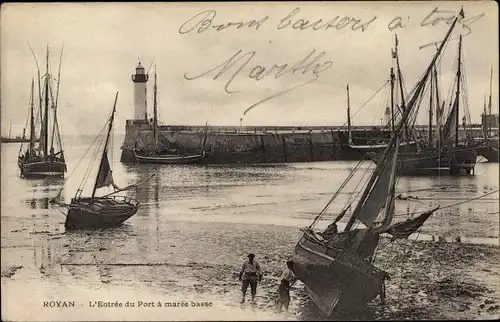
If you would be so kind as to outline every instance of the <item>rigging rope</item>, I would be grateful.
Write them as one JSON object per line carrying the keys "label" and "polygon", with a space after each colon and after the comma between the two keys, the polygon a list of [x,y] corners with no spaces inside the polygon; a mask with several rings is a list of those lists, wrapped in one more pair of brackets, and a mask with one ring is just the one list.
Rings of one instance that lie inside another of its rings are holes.
{"label": "rigging rope", "polygon": [[[351,115],[351,119],[352,118],[363,109],[366,105],[367,104],[390,82],[390,80],[386,80],[384,84],[366,101],[355,113]],[[343,125],[344,127],[347,123],[347,120]]]}

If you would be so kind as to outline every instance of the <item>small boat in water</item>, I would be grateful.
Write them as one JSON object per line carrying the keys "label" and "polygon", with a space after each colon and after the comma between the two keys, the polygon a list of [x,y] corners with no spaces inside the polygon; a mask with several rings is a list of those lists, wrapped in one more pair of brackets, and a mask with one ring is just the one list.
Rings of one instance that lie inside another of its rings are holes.
{"label": "small boat in water", "polygon": [[[57,89],[55,93],[55,100],[52,94],[52,77],[49,73],[49,52],[47,47],[46,66],[46,72],[44,84],[43,100],[40,85],[40,76],[38,71],[38,82],[40,102],[39,106],[40,128],[39,140],[36,139],[35,129],[36,125],[34,106],[34,81],[32,81],[31,92],[30,121],[30,136],[28,149],[23,153],[18,156],[18,165],[21,177],[25,178],[42,177],[49,177],[53,176],[62,177],[67,170],[57,116],[57,108],[59,88],[60,70],[61,63],[59,66],[59,73],[57,85]],[[50,113],[49,112],[49,97],[51,98],[52,122],[49,126]],[[44,110],[42,113],[42,106],[44,102]],[[24,148],[21,146],[20,154]],[[35,146],[37,140],[39,144]],[[49,137],[50,139],[50,149],[49,146]]]}
{"label": "small boat in water", "polygon": [[[112,227],[120,225],[135,214],[139,207],[139,202],[131,198],[123,196],[116,196],[117,193],[128,190],[139,184],[135,184],[122,189],[115,184],[108,156],[108,150],[118,96],[118,91],[116,95],[103,150],[91,196],[89,197],[81,197],[83,188],[78,189],[75,196],[68,205],[57,201],[59,196],[55,198],[56,202],[68,209],[65,224],[66,230],[79,229],[96,229]],[[97,189],[110,186],[114,187],[114,191],[103,196],[96,196]],[[88,179],[88,175],[84,180]],[[83,187],[83,182],[80,186]]]}
{"label": "small boat in water", "polygon": [[160,164],[191,164],[198,163],[205,159],[207,153],[203,150],[201,154],[185,154],[187,155],[176,153],[140,153],[142,152],[134,149],[134,156],[137,163]]}
{"label": "small boat in water", "polygon": [[159,134],[158,127],[157,95],[157,84],[156,65],[155,68],[155,77],[153,101],[153,108],[154,112],[153,121],[153,139],[154,141],[151,147],[146,149],[142,149],[134,148],[133,153],[137,163],[154,164],[190,164],[199,163],[204,160],[207,156],[205,149],[207,134],[207,125],[205,130],[205,134],[201,151],[194,153],[181,153],[177,150],[173,149],[168,149],[162,146],[157,142],[159,141],[158,134]]}
{"label": "small boat in water", "polygon": [[[373,265],[381,234],[391,234],[393,239],[407,238],[419,229],[432,214],[439,209],[439,205],[403,222],[394,223],[395,194],[400,152],[400,141],[404,139],[402,131],[418,101],[418,97],[423,90],[433,67],[443,50],[459,17],[457,16],[439,47],[430,64],[410,95],[405,109],[393,131],[385,150],[367,181],[365,175],[355,176],[358,171],[368,171],[360,166],[363,161],[359,162],[327,204],[314,220],[310,226],[302,230],[303,234],[296,245],[292,257],[295,275],[303,282],[307,294],[325,316],[331,316],[334,310],[359,308],[378,296],[385,297],[385,280],[389,277],[387,272]],[[347,185],[354,180],[360,180],[355,186],[362,186],[361,190],[350,197],[334,221],[322,233],[312,230],[329,208]],[[338,232],[337,223],[346,216],[349,209],[354,209],[343,231]],[[463,17],[462,9],[459,15]]]}

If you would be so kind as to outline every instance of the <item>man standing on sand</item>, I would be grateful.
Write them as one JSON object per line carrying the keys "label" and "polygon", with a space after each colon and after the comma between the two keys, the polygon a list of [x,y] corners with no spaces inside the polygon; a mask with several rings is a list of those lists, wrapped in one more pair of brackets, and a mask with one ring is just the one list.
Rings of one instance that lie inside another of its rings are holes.
{"label": "man standing on sand", "polygon": [[286,262],[287,269],[286,267],[280,278],[281,283],[278,290],[279,296],[278,303],[278,313],[282,311],[283,305],[287,313],[290,301],[290,289],[293,284],[297,279],[293,272],[294,264],[291,260]]}
{"label": "man standing on sand", "polygon": [[255,298],[257,287],[258,281],[261,281],[262,277],[259,263],[254,260],[255,254],[250,253],[247,260],[243,263],[242,268],[239,275],[239,280],[242,281],[242,296],[241,303],[245,303],[245,297],[249,285],[251,288],[252,303],[255,303]]}

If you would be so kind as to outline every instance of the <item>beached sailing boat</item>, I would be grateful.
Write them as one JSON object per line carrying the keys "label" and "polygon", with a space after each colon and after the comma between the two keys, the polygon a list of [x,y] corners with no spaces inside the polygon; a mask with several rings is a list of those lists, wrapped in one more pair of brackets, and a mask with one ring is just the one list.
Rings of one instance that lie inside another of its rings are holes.
{"label": "beached sailing boat", "polygon": [[[459,140],[459,132],[460,108],[461,94],[463,90],[464,74],[462,71],[462,37],[459,35],[458,53],[458,57],[454,91],[450,106],[449,112],[445,120],[439,119],[435,138],[432,132],[432,118],[433,92],[438,93],[437,86],[437,74],[434,67],[434,76],[429,77],[430,82],[428,87],[430,96],[429,123],[429,128],[428,143],[422,146],[420,150],[415,153],[401,153],[400,160],[399,174],[403,175],[450,174],[469,174],[473,173],[476,163],[478,143],[474,143],[469,129],[466,128],[466,117],[462,118],[464,129],[467,133],[466,138]],[[368,154],[375,163],[380,163],[381,154],[376,152],[369,152]],[[439,111],[438,115],[442,117],[443,107],[440,107],[438,94],[436,97],[436,110]],[[415,119],[418,108],[416,108],[413,116]],[[422,90],[421,97],[425,93]]]}
{"label": "beached sailing boat", "polygon": [[[30,112],[30,138],[28,148],[26,151],[18,156],[18,166],[21,172],[20,175],[25,178],[32,177],[44,177],[53,176],[64,177],[64,174],[67,170],[57,116],[58,99],[61,61],[60,60],[56,92],[54,98],[52,86],[52,77],[49,71],[49,51],[47,46],[46,65],[46,73],[44,77],[44,82],[43,99],[40,83],[41,78],[38,71],[38,81],[40,118],[41,122],[38,146],[34,146],[37,141],[35,131],[36,127],[34,113],[34,95],[33,90],[34,84],[32,81],[32,88]],[[51,118],[50,109],[52,110],[52,124],[49,122]],[[62,50],[61,52],[61,59],[62,61]]]}
{"label": "beached sailing boat", "polygon": [[158,122],[157,99],[157,84],[156,65],[155,67],[155,77],[153,101],[154,116],[153,119],[153,139],[154,141],[153,146],[145,150],[134,149],[134,156],[138,164],[139,163],[173,164],[188,164],[197,163],[206,158],[206,153],[205,148],[207,136],[207,127],[206,125],[203,143],[200,153],[183,154],[177,151],[173,151],[170,149],[161,148],[158,142]]}
{"label": "beached sailing boat", "polygon": [[355,204],[354,196],[351,197],[333,223],[322,233],[317,233],[313,229],[328,208],[359,169],[362,161],[360,161],[312,224],[303,230],[303,235],[298,242],[293,252],[294,272],[303,283],[307,293],[316,305],[326,316],[330,316],[335,309],[346,308],[355,308],[365,304],[384,292],[384,284],[388,274],[374,265],[373,258],[382,233],[387,233],[396,238],[407,238],[426,222],[431,214],[440,208],[438,206],[404,222],[393,223],[394,214],[395,192],[399,153],[403,127],[406,123],[422,92],[433,67],[447,42],[459,16],[463,16],[463,8],[455,19],[427,69],[411,93],[404,111],[375,169],[364,186],[345,228],[343,232],[338,232],[336,223],[346,215],[349,208]]}
{"label": "beached sailing boat", "polygon": [[[105,228],[117,226],[121,224],[135,214],[139,207],[139,202],[131,198],[123,196],[116,196],[117,193],[136,187],[139,183],[127,187],[122,189],[115,184],[108,156],[108,152],[116,107],[118,96],[118,91],[115,98],[112,112],[108,122],[109,124],[97,173],[91,196],[89,197],[82,197],[83,185],[91,171],[87,170],[85,177],[80,186],[77,190],[74,198],[71,199],[71,203],[67,204],[61,203],[57,201],[62,191],[62,188],[54,201],[60,205],[69,209],[66,217],[65,228],[69,230],[74,229],[86,229]],[[97,189],[110,186],[114,187],[114,191],[103,196],[96,196]],[[93,163],[95,159],[91,161],[89,168]]]}

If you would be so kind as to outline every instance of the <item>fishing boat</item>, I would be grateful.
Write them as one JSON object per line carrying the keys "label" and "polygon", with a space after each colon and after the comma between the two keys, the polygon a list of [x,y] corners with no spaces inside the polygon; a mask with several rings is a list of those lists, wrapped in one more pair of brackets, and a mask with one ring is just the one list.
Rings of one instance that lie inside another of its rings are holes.
{"label": "fishing boat", "polygon": [[[374,255],[379,244],[381,234],[390,234],[393,239],[407,238],[425,223],[425,222],[440,206],[434,207],[403,222],[394,223],[395,191],[400,153],[400,141],[403,137],[402,130],[418,101],[418,97],[424,89],[430,73],[448,40],[459,18],[463,13],[463,8],[455,19],[426,70],[410,95],[405,109],[393,132],[385,150],[367,182],[361,177],[359,184],[364,183],[359,195],[351,195],[334,221],[322,232],[316,232],[314,228],[346,186],[349,181],[360,177],[355,175],[357,171],[368,171],[360,166],[363,161],[359,162],[309,227],[302,229],[303,234],[296,245],[292,257],[295,275],[303,282],[308,295],[325,316],[331,316],[335,309],[358,308],[377,297],[385,295],[385,280],[389,277],[387,272],[374,266]],[[339,232],[336,224],[346,215],[348,210],[354,208],[344,230]]]}
{"label": "fishing boat", "polygon": [[[486,158],[488,162],[499,162],[499,142],[498,129],[500,121],[498,114],[492,114],[492,78],[493,72],[491,67],[490,74],[490,88],[488,104],[488,110],[486,107],[486,99],[484,102],[484,111],[482,115],[482,126],[483,138],[475,138],[476,142],[480,142],[484,143],[478,148],[478,154]],[[496,126],[496,133],[492,130]]]}
{"label": "fishing boat", "polygon": [[189,164],[198,163],[204,160],[207,156],[205,149],[207,134],[207,125],[205,128],[205,134],[201,151],[197,153],[180,153],[179,150],[166,148],[162,145],[159,144],[158,118],[157,99],[157,82],[156,65],[155,67],[155,77],[153,101],[154,116],[153,117],[153,142],[152,146],[145,149],[141,149],[135,148],[133,151],[135,159],[137,163],[156,164]]}
{"label": "fishing boat", "polygon": [[[351,117],[350,108],[349,85],[347,85],[347,142],[342,144],[342,148],[347,155],[352,156],[354,160],[369,159],[368,152],[374,152],[383,153],[387,145],[388,137],[365,138],[364,140],[360,140],[359,138],[355,141],[351,133]],[[398,39],[395,35],[395,49],[392,53],[392,57],[395,61],[397,73],[394,73],[394,67],[390,67],[390,75],[389,82],[385,83],[390,85],[390,108],[386,107],[386,113],[390,120],[384,125],[393,131],[397,117],[404,111],[405,106],[403,78],[399,63],[398,48]],[[400,142],[401,150],[408,152],[413,152],[417,151],[418,141],[412,137],[408,124],[405,124],[405,139]],[[398,105],[395,98],[397,91],[395,91],[396,81],[398,85],[401,98],[400,104]]]}
{"label": "fishing boat", "polygon": [[[466,137],[459,140],[459,122],[460,118],[459,114],[463,80],[462,65],[462,38],[460,35],[458,47],[458,57],[454,91],[451,101],[449,112],[445,121],[442,119],[444,107],[444,101],[441,105],[438,94],[436,65],[432,67],[433,71],[429,78],[428,90],[429,94],[429,114],[428,137],[426,144],[421,145],[416,152],[406,152],[400,154],[400,166],[398,170],[400,175],[473,174],[477,157],[477,148],[481,145],[473,140],[470,128],[467,128],[466,116],[462,118],[464,130]],[[432,122],[433,114],[433,106],[441,117],[438,119],[437,128],[437,135],[434,135]],[[376,163],[379,163],[381,159],[381,153],[375,152],[368,152],[369,157]],[[416,119],[416,114],[419,108],[415,108],[413,119]],[[424,91],[422,91],[420,96],[424,96]],[[465,115],[469,115],[467,110]],[[433,100],[435,94],[436,100]]]}
{"label": "fishing boat", "polygon": [[[135,214],[138,210],[139,206],[139,202],[135,199],[124,196],[115,195],[120,192],[129,190],[137,186],[138,184],[131,185],[124,188],[120,188],[115,184],[110,163],[108,157],[109,146],[118,96],[118,91],[115,98],[112,112],[108,122],[109,123],[101,157],[92,192],[91,197],[82,197],[84,182],[89,178],[88,174],[92,165],[95,160],[91,160],[89,167],[83,180],[76,192],[75,197],[71,199],[70,203],[66,204],[59,201],[62,188],[57,197],[52,201],[68,209],[66,217],[65,226],[66,230],[83,229],[96,229],[114,227],[120,225]],[[113,192],[100,196],[96,196],[96,191],[101,188],[110,187],[111,185],[114,190]],[[102,141],[97,144],[98,147],[102,145]]]}
{"label": "fishing boat", "polygon": [[[46,63],[46,72],[44,78],[44,88],[42,96],[40,72],[38,71],[39,112],[40,117],[35,119],[34,102],[34,81],[32,81],[30,112],[30,135],[28,148],[23,152],[22,146],[18,158],[18,165],[21,177],[25,178],[38,177],[63,177],[67,169],[57,117],[57,107],[59,92],[59,86],[61,61],[59,65],[59,71],[57,81],[57,87],[54,98],[53,94],[52,77],[49,73],[49,51],[47,46]],[[40,121],[39,145],[34,146],[37,141],[35,132],[38,118]],[[48,121],[52,119],[52,124]],[[62,61],[62,50],[61,52],[61,59]]]}

